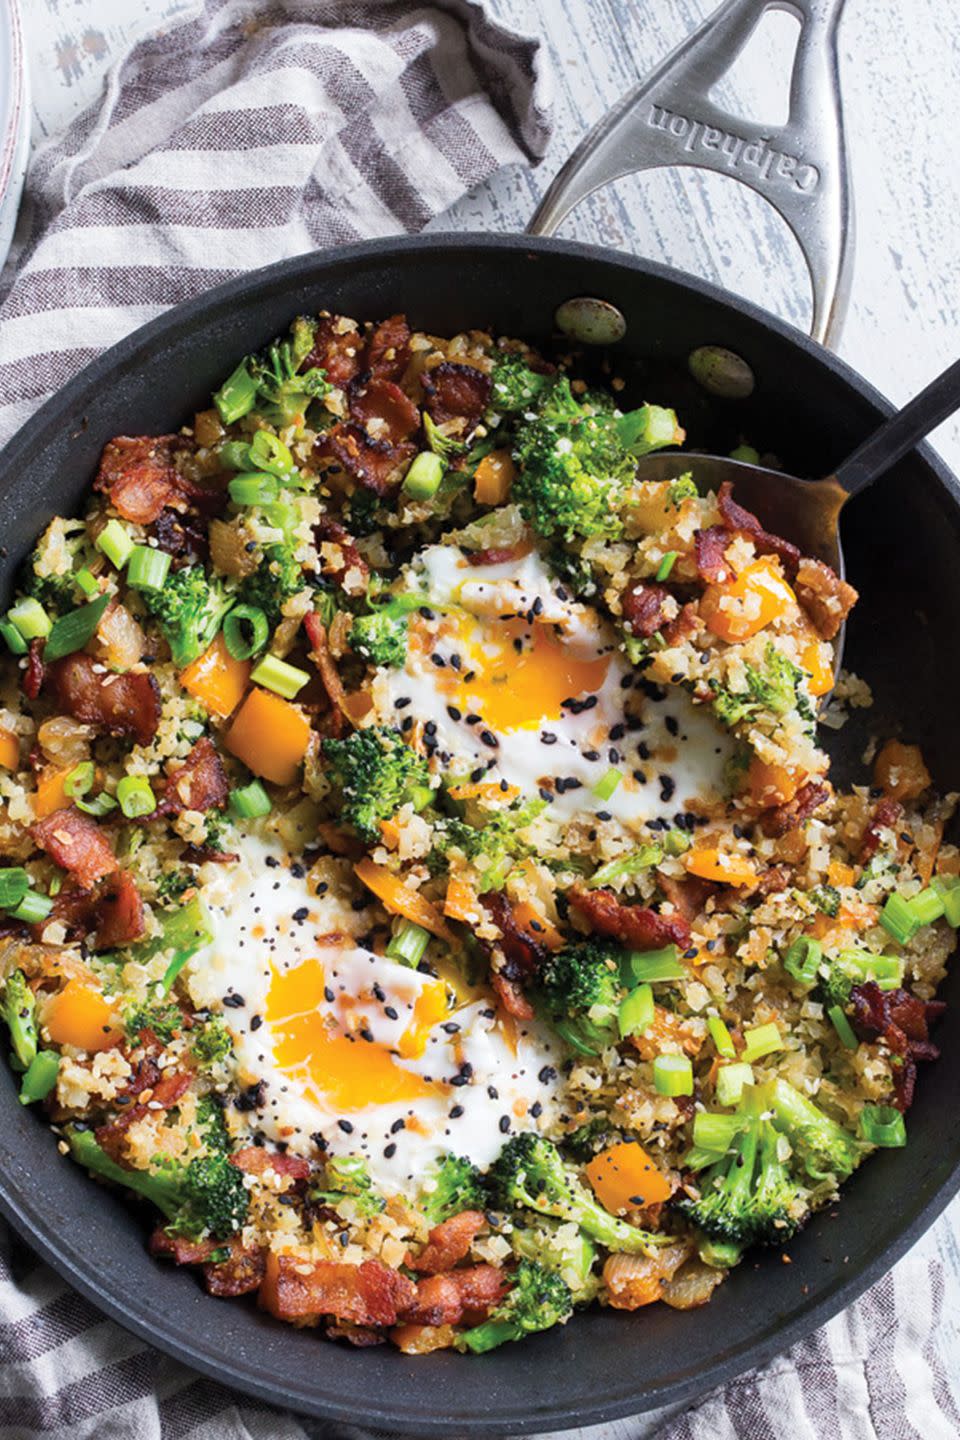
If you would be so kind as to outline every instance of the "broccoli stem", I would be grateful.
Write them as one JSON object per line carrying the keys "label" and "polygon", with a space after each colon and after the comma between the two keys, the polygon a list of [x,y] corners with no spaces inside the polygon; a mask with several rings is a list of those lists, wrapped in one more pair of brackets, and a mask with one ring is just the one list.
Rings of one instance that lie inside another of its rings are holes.
{"label": "broccoli stem", "polygon": [[26,1071],[37,1057],[38,1041],[35,997],[27,984],[25,974],[20,970],[13,970],[6,980],[0,1012],[9,1029],[13,1053],[19,1065]]}
{"label": "broccoli stem", "polygon": [[[755,1103],[772,1112],[773,1123],[785,1132],[801,1158],[809,1175],[817,1180],[832,1174],[839,1179],[848,1178],[865,1154],[865,1147],[857,1138],[833,1120],[785,1080],[779,1078],[756,1088]],[[745,1097],[751,1087],[745,1087]]]}
{"label": "broccoli stem", "polygon": [[100,1177],[131,1190],[152,1202],[164,1215],[169,1222],[174,1220],[180,1208],[181,1198],[178,1186],[167,1177],[154,1175],[142,1170],[129,1170],[120,1166],[103,1150],[91,1130],[80,1130],[72,1126],[67,1128],[66,1135],[74,1158],[87,1169]]}
{"label": "broccoli stem", "polygon": [[461,1338],[462,1345],[475,1354],[485,1353],[496,1348],[505,1343],[520,1339],[524,1333],[519,1325],[505,1320],[490,1320],[465,1332]]}

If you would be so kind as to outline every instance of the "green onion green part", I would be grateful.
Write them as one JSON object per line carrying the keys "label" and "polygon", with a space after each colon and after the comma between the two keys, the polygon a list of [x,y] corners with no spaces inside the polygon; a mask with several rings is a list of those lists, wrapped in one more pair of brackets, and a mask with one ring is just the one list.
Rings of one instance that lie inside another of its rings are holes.
{"label": "green onion green part", "polygon": [[909,901],[898,893],[893,893],[887,899],[879,917],[879,922],[898,944],[905,945],[912,939],[921,927],[922,921],[917,918]]}
{"label": "green onion green part", "polygon": [[688,968],[679,958],[676,944],[671,944],[659,950],[647,952],[630,952],[627,957],[627,966],[635,981],[654,983],[686,978]]}
{"label": "green onion green part", "polygon": [[226,425],[233,424],[251,411],[256,403],[257,387],[248,370],[244,359],[214,395],[213,399],[222,421]]}
{"label": "green onion green part", "polygon": [[289,664],[273,654],[267,654],[260,660],[251,673],[251,681],[287,699],[293,699],[310,679],[309,673]]}
{"label": "green onion green part", "polygon": [[28,924],[38,924],[43,922],[49,915],[53,908],[53,900],[48,896],[29,889],[24,895],[19,904],[10,912],[14,918],[21,920]]}
{"label": "green onion green part", "polygon": [[259,780],[253,780],[248,785],[232,789],[229,796],[229,807],[237,817],[245,819],[259,818],[268,815],[272,808],[272,802],[264,787]]}
{"label": "green onion green part", "polygon": [[440,456],[430,451],[422,451],[415,457],[405,475],[402,488],[405,493],[413,499],[427,500],[433,497],[436,493],[443,477],[445,466]]}
{"label": "green onion green part", "polygon": [[125,775],[119,782],[117,788],[117,799],[123,814],[128,819],[138,818],[152,813],[157,807],[156,799],[149,780],[142,776]]}
{"label": "green onion green part", "polygon": [[60,1057],[58,1052],[50,1050],[40,1050],[35,1057],[22,1077],[19,1095],[20,1103],[25,1105],[44,1100],[56,1085]]}
{"label": "green onion green part", "polygon": [[0,867],[0,907],[7,910],[12,909],[19,904],[29,889],[30,883],[27,871],[22,867]]}
{"label": "green onion green part", "polygon": [[430,934],[427,930],[408,920],[402,918],[386,947],[385,955],[415,969],[423,957],[430,939]]}
{"label": "green onion green part", "polygon": [[863,1107],[859,1119],[859,1128],[862,1138],[869,1143],[882,1148],[902,1148],[906,1143],[906,1133],[904,1117],[900,1111],[892,1106],[874,1105],[867,1104]]}
{"label": "green onion green part", "polygon": [[24,597],[17,601],[7,612],[7,618],[16,628],[23,639],[27,641],[48,636],[52,628],[53,623],[43,606],[34,597]]}
{"label": "green onion green part", "polygon": [[124,568],[136,544],[126,529],[117,519],[111,519],[96,538],[95,545],[111,562],[119,570]]}
{"label": "green onion green part", "polygon": [[657,1093],[671,1097],[689,1095],[693,1094],[693,1074],[691,1061],[688,1056],[673,1054],[661,1054],[654,1059],[653,1066],[654,1085]]}
{"label": "green onion green part", "polygon": [[279,487],[276,477],[268,474],[254,472],[240,474],[229,481],[228,490],[231,500],[239,506],[250,506],[271,504],[278,499]]}
{"label": "green onion green part", "polygon": [[11,653],[18,656],[28,654],[28,645],[14,624],[4,617],[0,619],[0,634]]}
{"label": "green onion green part", "polygon": [[946,875],[935,875],[931,881],[931,886],[941,898],[944,906],[944,916],[953,929],[960,927],[960,876]]}
{"label": "green onion green part", "polygon": [[717,1053],[721,1058],[734,1059],[737,1053],[733,1039],[728,1027],[719,1016],[712,1015],[707,1018],[708,1030],[714,1042]]}
{"label": "green onion green part", "polygon": [[744,1048],[741,1055],[742,1061],[748,1064],[767,1055],[783,1049],[783,1041],[777,1023],[772,1022],[744,1031]]}
{"label": "green onion green part", "polygon": [[601,801],[606,801],[610,799],[618,787],[624,775],[618,768],[610,767],[593,788],[592,794]]}
{"label": "green onion green part", "polygon": [[716,1083],[716,1097],[721,1105],[733,1107],[739,1105],[745,1085],[754,1084],[754,1073],[750,1064],[740,1062],[721,1066],[718,1072]]}
{"label": "green onion green part", "polygon": [[269,638],[269,623],[263,610],[256,606],[241,604],[234,607],[226,616],[223,626],[224,641],[231,656],[238,661],[250,659],[265,647]]}
{"label": "green onion green part", "polygon": [[822,956],[822,946],[818,941],[810,937],[802,936],[792,942],[783,959],[784,969],[798,982],[808,987],[812,986],[816,981]]}
{"label": "green onion green part", "polygon": [[655,1015],[655,1007],[652,987],[648,984],[641,984],[628,992],[619,1004],[618,1022],[621,1038],[625,1039],[636,1034],[643,1034],[653,1022]]}
{"label": "green onion green part", "polygon": [[859,1043],[847,1017],[840,1005],[833,1005],[827,1009],[827,1014],[845,1048],[856,1051]]}
{"label": "green onion green part", "polygon": [[83,648],[93,637],[112,598],[109,593],[105,593],[54,621],[44,648],[44,661],[52,662]]}
{"label": "green onion green part", "polygon": [[166,552],[146,546],[137,545],[132,549],[127,568],[127,579],[129,584],[143,590],[159,590],[163,587],[170,569],[171,557]]}
{"label": "green onion green part", "polygon": [[656,582],[663,582],[667,580],[678,557],[679,552],[673,551],[669,551],[663,557],[659,565],[655,575]]}

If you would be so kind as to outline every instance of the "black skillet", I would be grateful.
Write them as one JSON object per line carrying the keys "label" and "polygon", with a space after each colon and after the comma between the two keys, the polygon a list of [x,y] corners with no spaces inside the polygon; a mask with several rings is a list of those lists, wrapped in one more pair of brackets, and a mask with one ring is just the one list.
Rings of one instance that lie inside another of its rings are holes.
{"label": "black skillet", "polygon": [[[207,1376],[269,1401],[317,1416],[420,1436],[517,1433],[593,1424],[698,1395],[780,1351],[851,1302],[914,1243],[960,1187],[960,1053],[953,1011],[959,996],[955,977],[943,989],[951,1008],[940,1028],[941,1060],[924,1068],[908,1120],[909,1150],[879,1152],[848,1185],[837,1211],[820,1214],[790,1245],[790,1266],[777,1253],[759,1254],[734,1272],[705,1310],[682,1314],[657,1305],[631,1316],[593,1309],[562,1329],[472,1360],[448,1352],[411,1360],[390,1347],[352,1351],[274,1322],[246,1300],[228,1303],[206,1297],[191,1274],[164,1268],[145,1253],[145,1219],[62,1158],[40,1116],[19,1106],[13,1076],[0,1074],[0,1208],[26,1242],[106,1314]],[[326,308],[370,320],[404,309],[415,325],[443,335],[481,324],[500,334],[548,339],[559,304],[584,293],[605,299],[628,319],[627,334],[614,348],[615,370],[626,378],[625,404],[645,398],[677,406],[695,447],[725,454],[746,434],[758,449],[776,451],[793,474],[828,474],[892,409],[873,389],[819,344],[712,286],[678,277],[664,267],[577,244],[520,237],[433,236],[382,240],[292,260],[226,284],[166,314],[99,358],[46,405],[0,456],[4,517],[0,600],[6,603],[18,564],[49,517],[80,508],[104,442],[116,433],[166,433],[203,405],[234,361],[284,329],[294,314]],[[861,758],[869,731],[919,741],[941,790],[960,788],[956,730],[960,685],[952,657],[960,591],[960,488],[930,451],[921,447],[843,514],[847,570],[863,596],[849,626],[847,662],[875,688],[875,709],[828,739],[838,783],[865,780]],[[712,398],[690,380],[686,357],[702,343],[725,345],[747,360],[757,380],[752,395],[736,403]]]}

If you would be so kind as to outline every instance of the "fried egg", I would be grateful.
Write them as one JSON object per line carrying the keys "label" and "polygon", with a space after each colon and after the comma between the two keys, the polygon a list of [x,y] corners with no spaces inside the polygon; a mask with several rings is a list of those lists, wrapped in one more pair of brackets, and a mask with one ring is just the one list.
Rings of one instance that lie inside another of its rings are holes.
{"label": "fried egg", "polygon": [[[613,628],[588,606],[573,600],[535,552],[478,566],[455,546],[438,545],[425,548],[410,571],[409,584],[424,591],[425,606],[410,618],[406,667],[380,672],[372,688],[377,721],[407,730],[419,723],[425,750],[437,758],[445,773],[498,782],[549,800],[556,819],[605,814],[635,829],[653,823],[673,823],[690,812],[709,813],[722,797],[725,767],[734,750],[729,735],[719,730],[705,707],[695,707],[684,691],[654,686],[626,661]],[[614,790],[594,790],[612,769],[621,773]]]}
{"label": "fried egg", "polygon": [[295,1152],[316,1157],[317,1151],[364,1156],[375,1184],[413,1194],[433,1162],[450,1151],[484,1167],[494,1159],[507,1135],[547,1122],[555,1113],[554,1093],[561,1054],[546,1030],[537,1025],[499,1022],[485,991],[457,1000],[443,979],[381,956],[330,924],[336,917],[330,902],[311,894],[301,866],[291,864],[277,847],[248,835],[238,864],[217,869],[203,890],[213,921],[214,941],[190,961],[188,986],[195,1005],[222,1012],[233,1037],[238,1086],[248,1095],[250,1127]]}

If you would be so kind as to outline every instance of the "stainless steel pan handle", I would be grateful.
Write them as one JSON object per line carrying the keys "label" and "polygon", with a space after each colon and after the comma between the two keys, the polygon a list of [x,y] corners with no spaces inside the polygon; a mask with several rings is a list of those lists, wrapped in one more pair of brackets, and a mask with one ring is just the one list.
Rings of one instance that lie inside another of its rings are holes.
{"label": "stainless steel pan handle", "polygon": [[[782,216],[798,240],[810,273],[813,293],[812,336],[830,347],[838,338],[848,303],[853,247],[853,215],[838,78],[837,25],[846,0],[725,0],[718,10],[668,56],[647,79],[626,95],[586,136],[550,186],[528,227],[530,234],[551,235],[578,202],[603,185],[628,174],[674,165],[705,169],[736,178],[767,200]],[[734,116],[708,98],[710,90],[729,69],[765,12],[776,9],[792,14],[802,23],[790,87],[789,117],[782,127],[762,127]]]}

